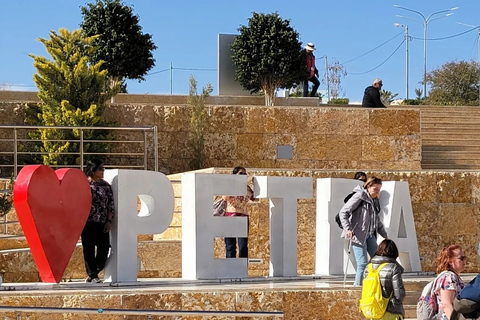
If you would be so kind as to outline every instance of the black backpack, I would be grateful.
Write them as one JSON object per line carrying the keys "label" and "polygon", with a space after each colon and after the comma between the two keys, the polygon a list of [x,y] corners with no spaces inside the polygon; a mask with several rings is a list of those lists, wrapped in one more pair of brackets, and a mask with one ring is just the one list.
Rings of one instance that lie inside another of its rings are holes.
{"label": "black backpack", "polygon": [[[339,215],[339,213],[337,213],[335,217],[335,220],[337,224],[339,227],[339,228],[343,229]],[[347,203],[350,198],[357,192],[353,191],[344,198],[344,203]]]}

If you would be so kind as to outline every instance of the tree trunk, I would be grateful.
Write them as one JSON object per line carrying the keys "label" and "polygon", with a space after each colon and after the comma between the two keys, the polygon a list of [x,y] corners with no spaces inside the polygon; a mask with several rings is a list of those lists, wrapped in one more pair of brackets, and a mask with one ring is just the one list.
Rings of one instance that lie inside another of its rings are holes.
{"label": "tree trunk", "polygon": [[264,86],[264,90],[263,88],[265,99],[265,106],[274,106],[276,94],[276,88],[272,86]]}

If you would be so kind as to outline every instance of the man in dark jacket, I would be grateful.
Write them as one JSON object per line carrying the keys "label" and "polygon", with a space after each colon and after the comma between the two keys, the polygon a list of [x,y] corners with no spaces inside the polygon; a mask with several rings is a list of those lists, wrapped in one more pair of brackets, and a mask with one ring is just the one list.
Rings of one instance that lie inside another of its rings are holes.
{"label": "man in dark jacket", "polygon": [[386,108],[384,104],[381,102],[380,95],[380,91],[383,85],[382,80],[378,78],[376,78],[373,82],[372,86],[368,86],[365,90],[362,103],[362,107],[373,108]]}

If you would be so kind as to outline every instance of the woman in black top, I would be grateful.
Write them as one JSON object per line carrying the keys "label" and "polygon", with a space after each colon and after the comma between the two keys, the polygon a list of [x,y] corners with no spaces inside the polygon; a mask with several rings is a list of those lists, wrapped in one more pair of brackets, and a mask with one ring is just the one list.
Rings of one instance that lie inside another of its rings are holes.
{"label": "woman in black top", "polygon": [[98,277],[98,273],[104,269],[107,258],[110,245],[109,233],[114,215],[114,208],[113,193],[110,184],[103,179],[105,169],[101,160],[93,159],[88,162],[85,170],[90,186],[92,194],[92,201],[90,213],[81,235],[85,265],[88,276],[85,281],[88,282],[98,283],[102,281]]}

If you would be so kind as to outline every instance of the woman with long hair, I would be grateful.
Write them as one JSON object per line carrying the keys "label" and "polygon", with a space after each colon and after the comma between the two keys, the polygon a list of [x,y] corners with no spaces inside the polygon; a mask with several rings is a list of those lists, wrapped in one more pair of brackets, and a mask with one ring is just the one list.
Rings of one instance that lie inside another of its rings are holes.
{"label": "woman with long hair", "polygon": [[382,185],[381,179],[375,177],[371,177],[364,183],[363,188],[358,186],[354,189],[355,193],[344,205],[340,211],[339,216],[343,227],[342,238],[350,239],[357,266],[354,286],[361,286],[363,281],[363,274],[368,261],[367,253],[372,258],[377,249],[377,234],[380,234],[383,238],[387,239],[387,233],[375,209],[374,199],[378,198]]}
{"label": "woman with long hair", "polygon": [[466,261],[466,257],[460,245],[450,245],[443,248],[440,252],[437,258],[437,266],[436,271],[438,275],[435,280],[434,289],[438,307],[438,319],[445,320],[449,320],[452,316],[454,309],[453,303],[455,296],[463,289],[464,284],[459,274],[465,269]]}

